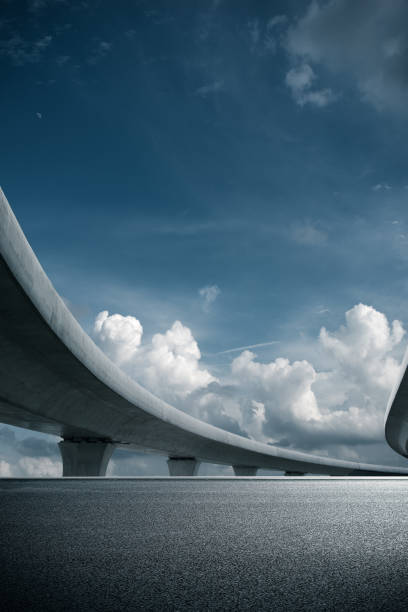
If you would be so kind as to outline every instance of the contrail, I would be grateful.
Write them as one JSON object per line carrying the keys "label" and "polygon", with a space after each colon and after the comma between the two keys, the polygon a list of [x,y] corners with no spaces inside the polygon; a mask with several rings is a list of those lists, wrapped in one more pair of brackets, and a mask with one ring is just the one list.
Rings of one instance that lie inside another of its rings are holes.
{"label": "contrail", "polygon": [[214,353],[210,355],[219,355],[224,354],[241,351],[243,350],[255,348],[268,346],[276,344],[277,344],[281,341],[270,341],[268,342],[260,343],[256,344],[238,347],[229,349],[215,353]]}

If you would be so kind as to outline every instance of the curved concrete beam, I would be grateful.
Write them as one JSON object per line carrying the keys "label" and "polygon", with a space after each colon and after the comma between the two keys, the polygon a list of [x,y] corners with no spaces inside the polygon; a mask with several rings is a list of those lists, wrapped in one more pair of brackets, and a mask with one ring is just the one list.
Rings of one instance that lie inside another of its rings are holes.
{"label": "curved concrete beam", "polygon": [[400,374],[388,401],[387,409],[385,417],[385,434],[388,444],[398,453],[403,456],[408,457],[408,350],[407,348],[400,370]]}
{"label": "curved concrete beam", "polygon": [[[343,461],[301,453],[257,442],[222,430],[200,421],[162,401],[128,377],[105,356],[78,324],[50,282],[27,241],[2,191],[0,197],[0,421],[14,425],[57,435],[72,443],[89,444],[102,443],[112,445],[169,455],[172,470],[183,471],[181,460],[190,461],[188,469],[194,472],[199,461],[255,468],[334,475],[408,475],[408,470]],[[75,467],[81,459],[72,457],[74,444],[66,453],[73,467],[63,471],[82,471]],[[83,457],[91,455],[95,464],[96,451],[87,451],[79,445]],[[92,468],[101,473],[100,465]]]}

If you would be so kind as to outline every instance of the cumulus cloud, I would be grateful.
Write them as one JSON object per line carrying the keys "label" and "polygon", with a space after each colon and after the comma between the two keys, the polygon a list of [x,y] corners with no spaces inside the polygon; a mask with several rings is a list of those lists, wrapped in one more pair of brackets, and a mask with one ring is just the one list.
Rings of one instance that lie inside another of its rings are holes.
{"label": "cumulus cloud", "polygon": [[189,328],[183,325],[180,321],[176,321],[169,330],[162,334],[158,333],[153,336],[151,344],[145,348],[137,363],[138,369],[143,368],[143,381],[152,389],[161,389],[166,395],[173,394],[182,398],[199,388],[205,387],[215,380],[208,370],[200,367],[201,354],[197,344]]}
{"label": "cumulus cloud", "polygon": [[205,387],[216,379],[208,371],[200,366],[201,353],[190,329],[179,321],[175,321],[170,329],[163,334],[157,333],[153,336],[151,342],[141,345],[143,329],[138,319],[132,316],[123,316],[119,314],[109,315],[108,311],[103,311],[97,315],[94,326],[94,337],[97,342],[110,358],[125,370],[129,374],[135,377],[149,388],[169,399],[176,397],[184,397],[196,389]]}
{"label": "cumulus cloud", "polygon": [[12,476],[12,472],[10,464],[6,461],[4,460],[0,460],[0,477],[10,477]]}
{"label": "cumulus cloud", "polygon": [[232,361],[230,373],[218,383],[210,385],[209,389],[197,392],[194,398],[189,398],[198,417],[255,439],[288,447],[351,459],[376,460],[364,455],[365,449],[377,444],[378,452],[387,452],[383,440],[383,419],[389,393],[398,376],[399,368],[400,344],[405,332],[399,321],[388,322],[387,317],[370,306],[358,304],[346,312],[345,324],[332,332],[323,327],[310,350],[311,354],[320,353],[324,369],[318,368],[306,359],[292,362],[281,357],[263,364],[252,351],[244,351]]}
{"label": "cumulus cloud", "polygon": [[315,396],[311,388],[317,377],[317,374],[312,365],[306,361],[295,361],[292,365],[288,359],[280,358],[267,364],[256,361],[256,355],[249,351],[245,351],[232,362],[231,371],[236,383],[245,388],[252,398],[261,403],[276,418],[279,414],[283,420],[290,418],[296,421],[306,422],[319,419],[319,412]]}
{"label": "cumulus cloud", "polygon": [[112,360],[120,365],[129,361],[135,354],[141,343],[143,332],[143,328],[140,322],[134,316],[123,316],[119,314],[109,315],[109,311],[101,311],[95,319],[93,332],[99,344],[104,351]]}
{"label": "cumulus cloud", "polygon": [[[252,352],[245,351],[233,361],[231,366],[232,384],[236,386],[238,397],[262,403],[262,434],[268,441],[278,443],[283,440],[293,448],[308,448],[324,450],[331,444],[347,445],[383,440],[383,418],[388,395],[398,375],[399,363],[394,353],[405,333],[399,320],[389,324],[385,315],[366,305],[358,304],[346,313],[346,323],[333,333],[321,328],[317,343],[328,369],[320,372],[307,360],[290,362],[282,357],[268,363],[260,363]],[[249,432],[244,419],[241,426]]]}
{"label": "cumulus cloud", "polygon": [[326,353],[334,359],[336,366],[337,374],[342,374],[349,384],[356,383],[369,392],[370,396],[383,389],[388,392],[395,381],[398,371],[398,363],[391,355],[393,350],[401,341],[405,333],[401,323],[395,319],[390,327],[385,315],[366,305],[359,304],[346,313],[346,325],[341,327],[337,332],[330,333],[323,327],[320,332],[319,340]]}
{"label": "cumulus cloud", "polygon": [[304,15],[287,31],[286,47],[295,61],[322,66],[334,73],[345,73],[351,75],[363,99],[371,104],[379,110],[386,108],[406,112],[408,97],[408,81],[406,77],[408,65],[408,34],[406,26],[408,19],[408,4],[403,0],[388,2],[381,0],[331,0],[319,3],[313,0]]}
{"label": "cumulus cloud", "polygon": [[[232,361],[229,372],[219,380],[200,363],[201,353],[191,330],[178,321],[163,334],[155,334],[149,343],[142,346],[138,340],[136,351],[132,345],[133,331],[128,327],[131,359],[121,362],[127,372],[160,396],[176,403],[178,407],[201,419],[238,434],[266,442],[329,454],[336,448],[338,454],[352,457],[353,446],[377,443],[383,439],[383,418],[388,395],[397,377],[399,368],[398,349],[405,333],[400,321],[388,322],[386,316],[370,306],[358,304],[345,313],[345,324],[332,332],[323,327],[310,350],[311,355],[319,352],[325,367],[320,369],[307,359],[292,362],[283,356],[266,363],[260,361],[254,352],[245,349]],[[111,341],[119,343],[120,351],[108,350],[120,362],[126,335],[122,332],[121,315],[116,315],[112,322],[121,332],[110,334]],[[106,312],[97,317],[106,321]]]}
{"label": "cumulus cloud", "polygon": [[18,465],[23,475],[34,478],[39,477],[58,477],[62,476],[62,462],[57,460],[55,462],[48,457],[41,457],[37,458],[29,457],[23,457],[19,460]]}
{"label": "cumulus cloud", "polygon": [[310,104],[321,108],[326,106],[335,100],[336,96],[330,88],[320,89],[313,89],[312,86],[317,77],[315,73],[308,63],[304,63],[289,70],[285,79],[286,84],[289,88],[296,103],[302,107],[306,104]]}
{"label": "cumulus cloud", "polygon": [[203,301],[203,308],[205,312],[208,312],[212,303],[215,302],[221,291],[217,285],[209,285],[199,289],[199,294]]}

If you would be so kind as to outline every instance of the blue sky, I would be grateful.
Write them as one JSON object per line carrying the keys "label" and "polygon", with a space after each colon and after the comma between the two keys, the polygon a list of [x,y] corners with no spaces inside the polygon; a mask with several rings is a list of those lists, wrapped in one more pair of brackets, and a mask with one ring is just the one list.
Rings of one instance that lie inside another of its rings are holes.
{"label": "blue sky", "polygon": [[[248,436],[261,437],[247,423],[248,404],[240,403],[239,416],[220,417],[227,388],[235,385],[231,365],[243,352],[225,350],[256,345],[254,363],[272,366],[279,359],[309,363],[317,373],[328,372],[345,376],[344,358],[320,338],[322,326],[350,349],[363,328],[368,330],[367,349],[375,362],[368,367],[371,375],[391,359],[400,360],[406,340],[388,335],[378,355],[376,336],[383,317],[407,325],[408,202],[407,127],[408,8],[404,2],[334,0],[317,2],[121,2],[3,1],[0,23],[1,117],[1,185],[47,274],[82,325],[106,349],[104,342],[92,328],[100,310],[135,317],[143,326],[143,346],[151,357],[154,334],[165,336],[176,320],[189,329],[202,354],[193,369],[208,372],[219,386],[217,400],[209,413],[201,410],[209,395],[208,385],[190,387],[187,396],[174,387],[171,371],[150,377],[133,363],[132,375],[186,410]],[[237,395],[263,404],[267,414],[262,433],[269,441],[344,457],[398,462],[374,430],[371,439],[335,440],[330,446],[327,427],[294,427],[295,415],[279,419],[264,393],[279,396],[280,381],[266,386],[260,369],[261,393],[252,379]],[[323,413],[358,409],[378,420],[395,373],[395,366],[381,390],[366,389],[367,376],[352,359],[353,349],[348,363],[362,394],[333,399],[314,391],[322,380],[310,383]],[[34,434],[6,428],[20,438]],[[8,445],[2,460],[12,462]],[[351,310],[360,303],[373,310]]]}

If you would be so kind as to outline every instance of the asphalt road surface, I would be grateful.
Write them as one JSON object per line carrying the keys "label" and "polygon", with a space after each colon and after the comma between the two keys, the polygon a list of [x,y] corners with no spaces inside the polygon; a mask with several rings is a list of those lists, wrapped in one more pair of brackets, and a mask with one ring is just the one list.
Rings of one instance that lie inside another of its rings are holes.
{"label": "asphalt road surface", "polygon": [[408,479],[282,479],[269,480],[80,480],[32,481],[0,480],[0,610],[50,611],[205,610],[408,610]]}

